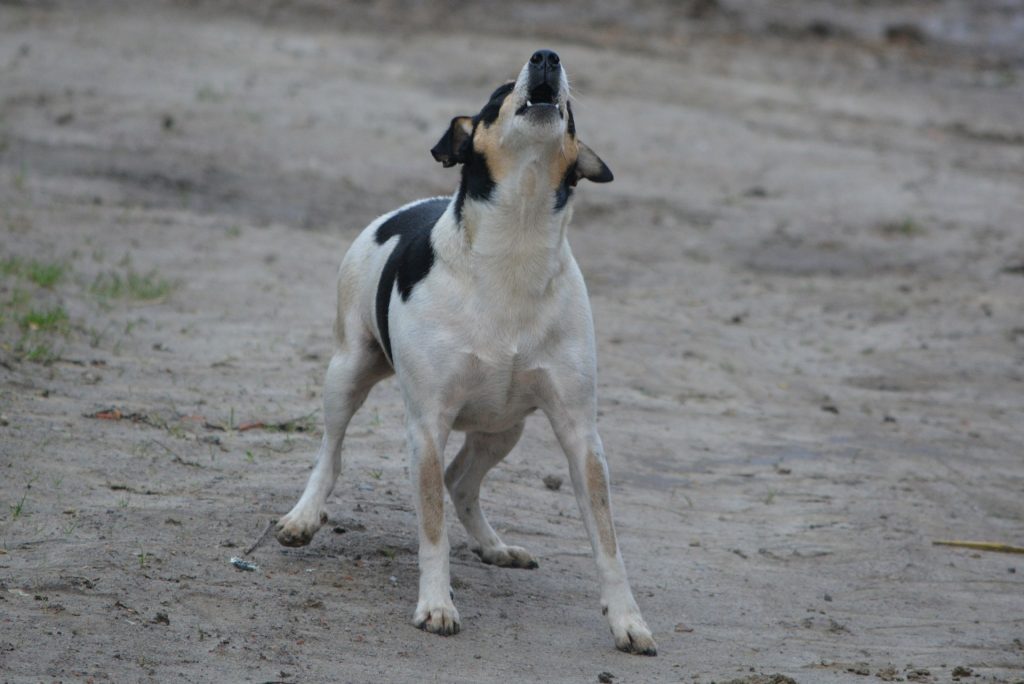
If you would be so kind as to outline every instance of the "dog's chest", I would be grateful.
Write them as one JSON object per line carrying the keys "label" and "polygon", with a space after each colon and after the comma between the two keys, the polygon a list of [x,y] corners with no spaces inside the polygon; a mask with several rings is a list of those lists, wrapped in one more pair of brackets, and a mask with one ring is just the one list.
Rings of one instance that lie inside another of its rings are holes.
{"label": "dog's chest", "polygon": [[541,402],[542,389],[545,385],[546,373],[515,354],[509,354],[497,359],[490,353],[486,359],[474,355],[468,359],[459,392],[461,400],[453,425],[455,430],[493,432],[508,429],[538,407]]}

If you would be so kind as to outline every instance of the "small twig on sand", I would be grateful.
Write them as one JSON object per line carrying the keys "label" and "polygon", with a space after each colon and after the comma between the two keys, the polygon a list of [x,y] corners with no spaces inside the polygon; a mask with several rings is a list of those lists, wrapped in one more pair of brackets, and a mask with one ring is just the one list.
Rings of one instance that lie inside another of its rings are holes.
{"label": "small twig on sand", "polygon": [[148,441],[162,448],[176,458],[177,461],[182,461],[181,456],[161,442],[155,439],[150,439]]}
{"label": "small twig on sand", "polygon": [[242,555],[245,556],[249,555],[264,542],[269,535],[277,520],[271,520],[267,525],[265,529],[258,539],[253,544],[243,551]]}
{"label": "small twig on sand", "polygon": [[203,427],[209,430],[229,432],[229,431],[242,432],[253,430],[264,430],[276,432],[292,433],[296,432],[305,433],[312,432],[314,428],[313,418],[319,410],[314,410],[308,414],[301,416],[277,422],[268,422],[260,420],[246,421],[235,424],[233,418],[229,420],[227,424],[220,424],[204,421]]}
{"label": "small twig on sand", "polygon": [[972,541],[950,540],[934,540],[932,545],[948,546],[995,552],[1024,554],[1024,547],[1015,546],[996,542]]}

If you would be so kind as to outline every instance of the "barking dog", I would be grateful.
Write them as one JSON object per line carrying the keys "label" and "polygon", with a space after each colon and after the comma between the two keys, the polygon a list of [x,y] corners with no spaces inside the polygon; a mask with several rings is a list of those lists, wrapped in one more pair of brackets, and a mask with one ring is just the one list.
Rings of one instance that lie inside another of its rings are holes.
{"label": "barking dog", "polygon": [[[374,384],[393,373],[398,377],[405,405],[407,438],[419,531],[419,597],[413,620],[417,627],[446,636],[460,631],[460,621],[449,588],[449,546],[444,517],[445,486],[482,562],[508,567],[537,568],[537,563],[525,549],[504,544],[479,508],[479,488],[486,473],[509,453],[522,433],[525,418],[538,408],[547,416],[568,459],[572,484],[593,548],[600,579],[602,607],[619,650],[654,656],[657,647],[633,597],[618,547],[610,509],[608,471],[596,423],[596,362],[592,317],[584,281],[566,239],[575,185],[583,179],[601,183],[612,181],[612,172],[577,136],[565,73],[555,52],[542,49],[532,55],[515,80],[498,87],[478,115],[455,117],[431,154],[446,167],[461,165],[461,186],[452,197],[420,200],[376,219],[357,237],[341,264],[338,278],[337,349],[327,369],[324,390],[325,431],[315,467],[299,502],[277,523],[276,538],[286,546],[306,545],[327,518],[323,507],[340,471],[342,442],[348,423]],[[445,470],[443,452],[451,430],[466,432],[465,443]]]}

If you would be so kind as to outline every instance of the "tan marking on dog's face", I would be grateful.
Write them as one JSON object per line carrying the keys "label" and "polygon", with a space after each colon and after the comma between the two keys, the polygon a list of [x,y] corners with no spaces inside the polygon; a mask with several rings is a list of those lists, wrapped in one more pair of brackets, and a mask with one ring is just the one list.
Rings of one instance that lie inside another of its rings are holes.
{"label": "tan marking on dog's face", "polygon": [[515,116],[513,98],[506,96],[499,110],[498,118],[488,125],[482,122],[477,124],[473,136],[473,149],[484,156],[491,176],[495,183],[500,183],[508,174],[514,160],[510,154],[502,147],[502,136],[508,125],[509,118]]}
{"label": "tan marking on dog's face", "polygon": [[588,453],[585,464],[585,472],[586,484],[597,533],[602,547],[608,555],[615,556],[617,552],[617,546],[608,497],[608,481],[601,462],[594,453]]}
{"label": "tan marking on dog's face", "polygon": [[561,183],[568,169],[576,163],[579,151],[577,139],[566,131],[560,151],[551,157],[549,165],[549,176],[551,183],[551,192],[556,191]]}
{"label": "tan marking on dog's face", "polygon": [[425,446],[424,452],[420,455],[419,478],[419,492],[421,507],[421,515],[423,528],[427,538],[431,544],[439,543],[444,523],[443,480],[440,460],[433,446],[432,440],[428,438],[424,440]]}
{"label": "tan marking on dog's face", "polygon": [[[473,132],[472,143],[474,151],[484,157],[491,177],[496,184],[501,184],[515,165],[517,154],[523,154],[527,146],[521,142],[522,133],[516,143],[506,144],[505,137],[517,137],[509,133],[518,122],[514,119],[523,116],[516,111],[522,103],[515,90],[506,95],[500,107],[497,118],[489,123],[478,121]],[[556,147],[549,142],[543,142],[551,149],[548,173],[549,190],[553,192],[560,184],[567,169],[575,163],[578,155],[578,147],[574,130],[567,120],[571,115],[567,102],[559,105],[563,118],[560,119],[562,131],[560,144]]]}
{"label": "tan marking on dog's face", "polygon": [[[514,109],[510,103],[511,98],[506,98],[497,120],[489,126],[478,124],[473,136],[473,149],[484,157],[491,177],[496,184],[500,184],[514,167],[516,151],[502,146],[502,117],[515,116]],[[575,136],[566,131],[563,135],[561,145],[557,148],[553,148],[548,165],[548,177],[549,189],[552,193],[557,189],[563,178],[566,171],[576,162],[578,155],[578,144]]]}

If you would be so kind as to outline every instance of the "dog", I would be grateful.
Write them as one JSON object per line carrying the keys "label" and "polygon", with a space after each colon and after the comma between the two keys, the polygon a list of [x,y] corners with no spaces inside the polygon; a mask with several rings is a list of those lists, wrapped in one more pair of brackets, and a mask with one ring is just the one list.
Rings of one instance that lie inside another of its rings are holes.
{"label": "dog", "polygon": [[[619,650],[655,656],[657,646],[632,594],[616,539],[610,506],[608,470],[596,423],[596,355],[592,316],[584,280],[567,241],[574,191],[580,179],[604,184],[614,178],[607,165],[577,137],[566,74],[555,51],[539,50],[532,55],[514,80],[498,87],[477,115],[455,117],[431,154],[446,167],[461,165],[461,183],[453,196],[419,200],[376,219],[358,235],[343,260],[338,274],[337,347],[324,381],[324,436],[312,474],[300,499],[276,524],[276,539],[285,546],[305,546],[328,517],[323,509],[340,471],[342,442],[349,421],[375,383],[394,373],[401,386],[418,528],[419,596],[412,623],[429,632],[448,636],[461,630],[449,583],[449,546],[444,513],[445,487],[481,561],[503,567],[535,569],[539,565],[523,547],[505,545],[481,511],[478,490],[487,472],[508,454],[520,438],[526,417],[539,408],[547,416],[569,463],[572,484],[593,549],[600,580],[601,604]],[[442,456],[451,430],[465,432],[465,443],[445,470]]]}

